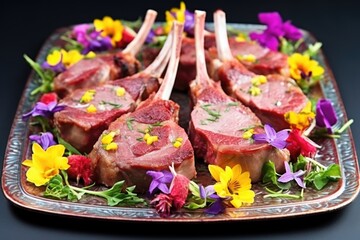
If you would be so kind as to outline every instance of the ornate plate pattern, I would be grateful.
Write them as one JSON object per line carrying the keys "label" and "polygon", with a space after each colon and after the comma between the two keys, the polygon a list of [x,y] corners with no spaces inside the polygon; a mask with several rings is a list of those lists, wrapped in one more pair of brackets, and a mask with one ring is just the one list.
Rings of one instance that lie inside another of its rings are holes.
{"label": "ornate plate pattern", "polygon": [[[30,93],[36,86],[35,81],[35,75],[33,71],[28,80],[14,119],[9,137],[3,165],[2,188],[6,197],[15,204],[29,209],[51,213],[82,217],[117,220],[139,221],[193,222],[216,221],[249,220],[286,217],[324,212],[340,208],[352,202],[357,196],[359,192],[359,168],[356,152],[350,128],[338,139],[326,139],[321,142],[322,147],[317,156],[317,160],[324,165],[335,163],[340,165],[342,173],[342,179],[329,185],[321,191],[307,189],[302,200],[278,199],[263,198],[265,192],[255,184],[253,189],[256,193],[255,204],[237,209],[229,208],[222,214],[214,216],[205,214],[201,211],[182,210],[173,214],[168,218],[161,218],[153,208],[110,207],[105,205],[97,199],[87,199],[75,203],[44,198],[34,193],[35,189],[24,181],[24,171],[20,162],[29,157],[30,153],[28,138],[29,132],[27,123],[22,120],[21,116],[30,110],[36,101],[30,98]],[[345,110],[336,82],[323,53],[321,51],[317,60],[325,69],[325,79],[321,83],[321,95],[331,100],[334,104],[340,123],[345,123],[347,119]],[[63,28],[54,32],[45,43],[40,51],[37,60],[44,60],[49,49],[57,44],[60,35],[69,29]],[[246,32],[263,29],[261,25],[228,24],[232,27]],[[305,40],[309,43],[314,43],[316,40],[312,34],[303,30]],[[213,24],[208,24],[209,29],[213,28]],[[186,96],[175,96],[181,98]]]}

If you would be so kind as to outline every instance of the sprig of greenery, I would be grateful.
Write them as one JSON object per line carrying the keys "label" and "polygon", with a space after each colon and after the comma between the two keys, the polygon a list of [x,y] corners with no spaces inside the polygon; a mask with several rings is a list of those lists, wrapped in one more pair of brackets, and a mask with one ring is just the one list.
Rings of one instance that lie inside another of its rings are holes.
{"label": "sprig of greenery", "polygon": [[34,61],[29,57],[25,54],[23,56],[25,59],[38,75],[41,78],[36,81],[39,83],[39,87],[35,88],[31,93],[32,96],[41,93],[45,93],[53,91],[53,78],[55,77],[55,73],[53,71],[49,70],[44,70],[40,65],[40,64]]}
{"label": "sprig of greenery", "polygon": [[62,170],[61,173],[53,177],[49,182],[44,193],[44,197],[50,197],[60,199],[65,199],[72,201],[77,201],[81,199],[85,194],[96,196],[106,199],[109,206],[113,206],[125,204],[130,205],[140,204],[144,204],[145,200],[137,196],[137,194],[133,192],[136,186],[127,187],[123,192],[124,180],[116,183],[109,189],[101,191],[96,191],[87,189],[92,186],[82,188],[76,187],[69,184],[67,172]]}

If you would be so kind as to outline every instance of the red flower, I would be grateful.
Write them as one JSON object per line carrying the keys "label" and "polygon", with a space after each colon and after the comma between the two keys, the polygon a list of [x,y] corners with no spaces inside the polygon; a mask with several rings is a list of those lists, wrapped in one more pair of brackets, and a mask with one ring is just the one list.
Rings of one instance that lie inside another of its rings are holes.
{"label": "red flower", "polygon": [[69,177],[73,179],[76,179],[77,183],[79,183],[81,177],[85,185],[89,185],[93,182],[91,178],[92,176],[91,163],[91,159],[82,155],[72,155],[68,157],[68,163],[70,167],[67,171]]}
{"label": "red flower", "polygon": [[39,101],[47,105],[48,104],[51,102],[57,101],[57,94],[54,92],[49,92],[51,93],[46,93],[42,95]]}
{"label": "red flower", "polygon": [[155,208],[158,213],[163,217],[166,217],[170,215],[172,205],[172,201],[173,201],[172,197],[166,194],[162,193],[160,193],[149,203],[154,204],[155,204]]}
{"label": "red flower", "polygon": [[170,186],[170,196],[172,197],[173,201],[173,206],[176,210],[181,209],[184,205],[188,195],[189,184],[190,180],[186,177],[185,176],[180,174],[176,174],[173,179]]}
{"label": "red flower", "polygon": [[293,129],[290,133],[286,141],[288,142],[287,146],[286,148],[290,151],[290,155],[292,159],[296,159],[300,154],[306,157],[314,158],[312,157],[314,157],[317,150],[315,146],[311,143],[311,140],[301,134],[301,131],[297,129]]}

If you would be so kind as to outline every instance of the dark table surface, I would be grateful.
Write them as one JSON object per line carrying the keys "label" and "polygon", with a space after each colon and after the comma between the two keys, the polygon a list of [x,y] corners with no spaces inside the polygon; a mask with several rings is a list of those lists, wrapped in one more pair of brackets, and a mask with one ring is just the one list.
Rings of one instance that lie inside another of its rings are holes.
{"label": "dark table surface", "polygon": [[[283,219],[196,224],[160,224],[124,222],[74,218],[31,211],[13,204],[0,193],[0,239],[113,239],[174,238],[178,239],[193,238],[217,238],[232,239],[244,237],[248,239],[259,238],[284,239],[359,239],[360,231],[360,201],[359,197],[343,208],[333,211],[301,217]],[[90,1],[77,2],[64,0],[59,2],[43,1],[32,1],[28,3],[9,2],[0,4],[1,34],[1,59],[0,102],[1,106],[0,141],[0,156],[4,156],[10,128],[26,81],[31,70],[22,57],[24,53],[34,59],[45,40],[55,29],[78,23],[90,22],[95,18],[101,18],[106,15],[121,19],[134,20],[143,15],[149,7],[159,12],[157,21],[163,21],[165,10],[179,6],[179,1],[137,1],[134,7],[130,1],[96,1],[96,5]],[[294,25],[312,32],[323,45],[323,51],[334,74],[348,117],[356,120],[351,127],[357,151],[360,151],[360,115],[359,100],[360,78],[359,74],[360,58],[359,40],[360,36],[360,5],[354,1],[286,1],[186,1],[189,10],[201,9],[208,12],[207,20],[212,21],[212,12],[218,8],[227,12],[227,22],[258,23],[257,12],[277,11],[286,19],[291,19]]]}

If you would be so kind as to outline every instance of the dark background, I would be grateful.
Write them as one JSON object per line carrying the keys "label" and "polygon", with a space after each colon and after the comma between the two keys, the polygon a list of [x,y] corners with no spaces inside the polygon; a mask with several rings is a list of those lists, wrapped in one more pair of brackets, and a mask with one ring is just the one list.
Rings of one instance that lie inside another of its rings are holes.
{"label": "dark background", "polygon": [[[29,211],[13,204],[0,193],[0,239],[7,239],[118,239],[167,238],[183,239],[188,238],[211,239],[215,238],[230,239],[244,238],[249,239],[260,238],[285,239],[359,239],[360,231],[360,197],[356,198],[352,203],[338,210],[319,214],[293,218],[244,222],[173,224],[134,223],[115,221],[108,221],[74,218]],[[55,29],[79,23],[91,22],[95,18],[101,18],[105,15],[128,20],[134,20],[144,15],[147,9],[152,8],[158,12],[157,21],[164,21],[164,12],[172,7],[179,7],[180,1],[120,1],[67,1],[32,1],[26,4],[15,1],[0,3],[0,21],[1,25],[0,44],[1,53],[0,98],[0,162],[1,166],[12,121],[26,81],[31,70],[22,57],[24,53],[34,59],[45,40]],[[359,81],[360,55],[360,5],[355,1],[287,1],[208,1],[185,1],[188,9],[192,11],[196,9],[208,11],[207,20],[212,21],[212,12],[220,7],[227,13],[227,22],[258,23],[257,12],[278,11],[285,20],[291,19],[294,25],[312,32],[323,45],[323,51],[333,72],[349,118],[356,120],[351,128],[358,153],[360,149]]]}

